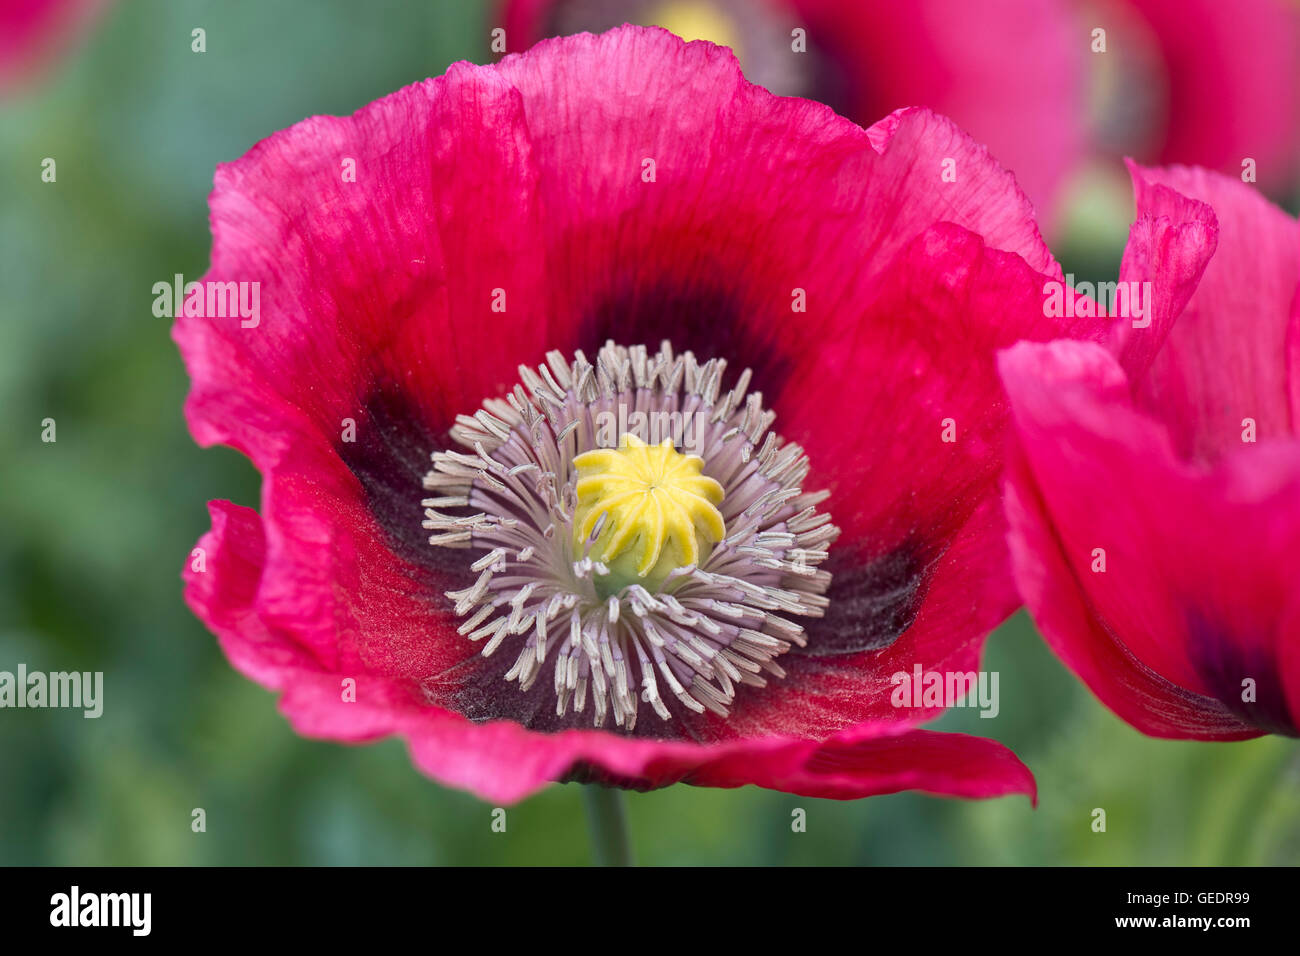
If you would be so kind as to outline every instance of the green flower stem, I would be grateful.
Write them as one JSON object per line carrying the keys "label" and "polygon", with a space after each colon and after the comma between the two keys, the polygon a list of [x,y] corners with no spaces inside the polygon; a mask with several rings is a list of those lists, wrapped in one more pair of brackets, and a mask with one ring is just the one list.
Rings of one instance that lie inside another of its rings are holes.
{"label": "green flower stem", "polygon": [[597,784],[584,785],[584,799],[591,838],[594,863],[598,866],[633,866],[632,848],[628,831],[623,795],[620,790]]}

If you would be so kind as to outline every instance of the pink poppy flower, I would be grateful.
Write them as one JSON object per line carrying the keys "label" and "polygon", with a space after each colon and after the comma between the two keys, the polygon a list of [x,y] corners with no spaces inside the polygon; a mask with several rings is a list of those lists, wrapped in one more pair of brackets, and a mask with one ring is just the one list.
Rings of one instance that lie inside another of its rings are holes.
{"label": "pink poppy flower", "polygon": [[[196,441],[240,449],[264,475],[260,512],[219,500],[185,575],[187,600],[243,674],[281,693],[280,706],[300,734],[354,742],[401,734],[422,772],[495,801],[517,800],[553,780],[600,780],[632,787],[756,784],[802,794],[847,798],[911,788],[972,798],[1035,791],[1031,774],[1008,750],[988,739],[916,729],[952,701],[891,702],[899,672],[974,673],[984,635],[1016,607],[996,486],[1007,420],[992,356],[1012,341],[1091,332],[1096,320],[1045,321],[1040,287],[1060,275],[1012,178],[948,120],[920,109],[900,112],[865,131],[813,101],[777,97],[745,81],[729,51],[653,29],[629,27],[549,42],[489,67],[460,64],[343,118],[308,118],[219,169],[211,201],[213,264],[173,329],[193,383],[185,411]],[[251,309],[205,309],[204,296],[243,289]]]}
{"label": "pink poppy flower", "polygon": [[1018,346],[1000,355],[1001,372],[1012,406],[1019,451],[1009,468],[1006,500],[1016,578],[1026,603],[1050,646],[1108,707],[1142,732],[1164,738],[1237,739],[1269,732],[1296,735],[1300,722],[1300,440],[1300,225],[1238,180],[1192,168],[1146,169],[1133,166],[1138,212],[1121,270],[1121,281],[1152,282],[1154,304],[1148,328],[1129,328],[1113,354],[1090,342]]}
{"label": "pink poppy flower", "polygon": [[[1016,175],[1017,181],[1037,206],[1042,221],[1051,221],[1060,189],[1087,148],[1085,85],[1087,38],[1068,0],[998,0],[982,3],[954,3],[947,0],[617,0],[503,0],[501,12],[508,52],[519,52],[543,37],[609,29],[626,21],[665,27],[687,39],[708,39],[734,48],[748,79],[778,94],[817,99],[865,127],[898,108],[923,106],[950,117]],[[800,39],[807,49],[794,49]]]}
{"label": "pink poppy flower", "polygon": [[85,27],[104,5],[105,0],[5,0],[0,6],[0,93],[7,93],[31,76],[69,43],[78,31]]}
{"label": "pink poppy flower", "polygon": [[1275,192],[1291,189],[1300,175],[1300,70],[1300,3],[1283,0],[1079,0],[1089,29],[1105,29],[1106,51],[1090,56],[1096,110],[1095,139],[1111,159],[1131,154],[1143,162],[1197,164],[1240,177],[1245,160],[1253,160],[1259,185]]}

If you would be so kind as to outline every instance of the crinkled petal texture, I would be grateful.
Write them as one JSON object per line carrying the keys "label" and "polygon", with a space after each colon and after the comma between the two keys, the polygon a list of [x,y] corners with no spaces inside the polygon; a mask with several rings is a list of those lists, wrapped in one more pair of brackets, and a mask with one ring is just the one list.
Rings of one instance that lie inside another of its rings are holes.
{"label": "crinkled petal texture", "polygon": [[[1165,98],[1163,116],[1147,118],[1165,129],[1150,159],[1163,164],[1195,164],[1239,176],[1245,159],[1254,159],[1259,183],[1273,190],[1291,189],[1300,168],[1300,126],[1294,120],[1300,109],[1300,6],[1289,0],[1125,0],[1145,21],[1158,48]],[[1111,38],[1122,49],[1125,37]]]}
{"label": "crinkled petal texture", "polygon": [[1154,306],[1149,326],[1123,330],[1117,358],[1092,343],[1022,344],[1000,355],[1001,375],[1013,408],[1016,449],[1008,467],[1005,504],[1017,584],[1043,635],[1062,660],[1115,712],[1145,733],[1165,737],[1236,739],[1268,732],[1296,735],[1300,715],[1300,444],[1292,430],[1288,389],[1295,376],[1294,355],[1283,346],[1295,332],[1300,239],[1295,223],[1240,183],[1194,169],[1146,170],[1133,168],[1139,212],[1120,274],[1128,281],[1151,281]]}
{"label": "crinkled petal texture", "polygon": [[[732,20],[747,76],[781,95],[793,92],[825,102],[863,126],[897,109],[919,105],[950,117],[1011,170],[1044,217],[1050,217],[1062,186],[1086,146],[1084,83],[1086,47],[1079,42],[1075,13],[1068,0],[1001,0],[971,4],[937,0],[912,0],[902,3],[874,0],[705,0],[697,6],[714,9],[713,19]],[[510,0],[501,6],[509,47],[514,52],[557,32],[603,29],[625,21],[651,23],[674,5],[643,0]],[[762,57],[749,55],[757,44],[748,36],[765,26],[776,39]],[[805,30],[808,50],[793,51],[790,38],[795,27]]]}
{"label": "crinkled petal texture", "polygon": [[[1034,791],[1030,774],[994,742],[913,729],[938,710],[892,708],[890,676],[913,668],[973,671],[984,635],[1015,607],[996,483],[1007,418],[992,355],[1015,340],[1101,332],[1044,319],[1042,284],[1060,276],[1011,177],[948,121],[925,111],[900,112],[865,132],[815,102],[777,98],[745,82],[727,50],[632,27],[544,43],[493,67],[455,66],[444,76],[402,90],[347,118],[309,118],[219,169],[211,201],[214,245],[208,283],[259,282],[258,319],[179,317],[173,330],[193,380],[186,416],[199,443],[232,445],[250,456],[264,476],[261,513],[214,501],[204,571],[187,570],[187,599],[242,673],[282,693],[282,707],[300,733],[350,741],[401,733],[421,770],[494,800],[517,800],[553,779],[597,778],[645,788],[681,780],[727,787],[747,783],[844,798],[910,787],[971,797]],[[750,368],[782,435],[805,446],[814,465],[809,486],[830,488],[829,510],[844,533],[832,551],[831,612],[810,626],[807,652],[781,658],[788,677],[739,696],[730,717],[638,722],[636,737],[550,721],[534,731],[537,708],[460,634],[446,591],[473,581],[464,552],[427,545],[420,480],[456,418],[512,386],[519,363],[538,364],[547,349],[595,351],[606,339],[686,349]],[[464,717],[467,695],[497,711]]]}

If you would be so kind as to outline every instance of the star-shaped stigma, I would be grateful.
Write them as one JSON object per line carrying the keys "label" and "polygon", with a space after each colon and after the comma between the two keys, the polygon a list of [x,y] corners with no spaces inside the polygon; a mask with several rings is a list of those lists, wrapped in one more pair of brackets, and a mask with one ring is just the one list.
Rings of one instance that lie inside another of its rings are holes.
{"label": "star-shaped stigma", "polygon": [[592,556],[607,565],[613,578],[635,577],[656,585],[675,568],[698,564],[726,534],[723,516],[717,507],[725,495],[718,481],[701,473],[703,459],[676,451],[670,438],[653,447],[629,432],[623,436],[620,447],[591,450],[575,457],[577,506],[574,517],[574,544],[579,553],[590,539]]}

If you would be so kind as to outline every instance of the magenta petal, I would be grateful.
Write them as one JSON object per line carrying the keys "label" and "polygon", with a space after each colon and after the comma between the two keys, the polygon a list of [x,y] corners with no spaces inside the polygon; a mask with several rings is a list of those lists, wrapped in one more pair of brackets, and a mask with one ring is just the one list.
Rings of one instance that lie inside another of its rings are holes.
{"label": "magenta petal", "polygon": [[311,653],[294,641],[277,639],[258,620],[254,606],[265,560],[265,540],[260,517],[256,511],[224,501],[209,502],[212,527],[198,542],[185,571],[185,600],[190,607],[217,635],[223,650],[234,666],[248,677],[270,687],[281,687],[280,675],[285,668],[309,665],[312,660]]}
{"label": "magenta petal", "polygon": [[[1237,179],[1190,168],[1148,169],[1132,167],[1140,217],[1125,257],[1125,278],[1132,270],[1134,257],[1146,257],[1148,268],[1141,277],[1155,276],[1156,283],[1177,283],[1179,300],[1193,287],[1199,257],[1194,236],[1206,227],[1202,203],[1212,208],[1218,223],[1218,244],[1198,284],[1138,387],[1139,403],[1168,424],[1180,454],[1210,461],[1240,444],[1245,418],[1254,420],[1258,439],[1293,434],[1286,353],[1288,330],[1300,280],[1300,224]],[[1168,216],[1171,222],[1184,221],[1193,238],[1179,230],[1175,241],[1152,253],[1135,244],[1143,217]],[[1177,317],[1176,302],[1169,310]]]}
{"label": "magenta petal", "polygon": [[875,729],[860,728],[818,745],[804,746],[797,755],[781,751],[733,754],[711,761],[694,772],[690,782],[702,785],[726,787],[754,784],[804,796],[837,799],[852,799],[913,789],[939,795],[970,798],[987,798],[1015,794],[1026,794],[1036,805],[1037,793],[1033,775],[1011,751],[995,741],[961,734],[903,729],[894,724]]}
{"label": "magenta petal", "polygon": [[1128,167],[1133,181],[1137,211],[1120,268],[1120,280],[1128,291],[1150,289],[1150,302],[1143,301],[1140,319],[1133,308],[1115,324],[1113,348],[1131,382],[1141,382],[1192,296],[1218,244],[1219,230],[1217,218],[1209,205],[1187,197],[1160,183],[1148,181],[1142,168],[1128,160]]}
{"label": "magenta petal", "polygon": [[[1085,343],[1057,342],[1046,346],[1019,345],[1001,356],[1000,365],[1016,421],[1018,450],[1008,468],[1006,504],[1016,581],[1037,624],[1054,651],[1111,709],[1143,731],[1156,736],[1236,739],[1266,731],[1295,732],[1294,675],[1285,648],[1297,638],[1289,609],[1300,550],[1300,443],[1287,443],[1234,456],[1212,475],[1180,464],[1160,425],[1133,409],[1121,370],[1101,348]],[[1248,703],[1241,695],[1248,678],[1259,698]]]}
{"label": "magenta petal", "polygon": [[1287,375],[1289,386],[1291,419],[1294,430],[1300,435],[1300,286],[1298,286],[1295,299],[1293,303],[1291,318],[1287,335]]}

